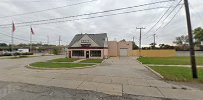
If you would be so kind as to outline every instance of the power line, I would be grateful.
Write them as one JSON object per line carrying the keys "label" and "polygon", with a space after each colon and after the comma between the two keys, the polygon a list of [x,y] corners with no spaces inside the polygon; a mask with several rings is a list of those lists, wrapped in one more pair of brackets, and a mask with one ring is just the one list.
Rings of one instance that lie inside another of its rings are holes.
{"label": "power line", "polygon": [[[35,3],[40,2],[44,2],[48,3],[53,2],[68,2],[66,1],[53,0],[31,0],[33,1],[27,0],[19,0],[21,1],[18,0],[16,1],[12,1],[15,2],[26,2],[24,3],[31,2],[37,2]],[[2,2],[8,2],[10,0],[2,0]]]}
{"label": "power line", "polygon": [[[172,7],[171,5],[166,11],[155,24],[143,35],[149,34],[148,33],[160,22],[169,11]],[[175,7],[175,8],[180,4],[182,0],[180,0],[176,6]]]}
{"label": "power line", "polygon": [[8,41],[0,40],[0,43],[5,42],[3,43],[8,43]]}
{"label": "power line", "polygon": [[[110,16],[116,15],[129,13],[141,11],[150,10],[164,8],[168,8],[166,7],[155,7],[157,8],[153,8],[140,10],[127,12],[118,13],[105,15],[99,16],[90,17],[78,19],[70,20],[61,21],[59,22],[71,21],[85,19],[89,19],[101,17]],[[30,41],[28,40],[18,38],[15,37],[15,39],[26,41]],[[48,24],[51,22],[46,23],[41,23],[35,24],[33,25],[37,25],[40,24],[38,25],[43,24]],[[57,23],[60,21],[56,22],[52,22],[50,23]],[[11,36],[7,35],[8,36],[10,37]],[[29,24],[29,26],[30,26],[30,25]]]}
{"label": "power line", "polygon": [[[174,15],[168,22],[167,24],[166,24],[162,27],[163,24],[158,27],[155,31],[154,33],[158,31],[158,30],[162,28],[163,29],[168,25],[170,24],[173,19],[174,19],[181,9],[182,9],[183,5],[177,10],[177,11]],[[170,16],[172,13],[172,12],[168,15]],[[147,38],[146,36],[146,39],[150,37],[149,35]],[[164,22],[166,20],[165,18]],[[175,10],[175,9],[174,8],[174,10]]]}
{"label": "power line", "polygon": [[72,6],[83,4],[96,1],[98,0],[90,0],[88,1],[82,2],[68,5],[57,7],[47,9],[35,11],[24,13],[17,14],[13,15],[4,16],[0,17],[1,18],[6,18],[10,17],[19,16],[31,14],[43,12],[53,10],[59,9]]}
{"label": "power line", "polygon": [[[15,39],[27,42],[30,42],[30,40],[25,39],[17,37],[12,37],[14,38]],[[13,36],[8,35],[3,33],[0,33],[0,34],[5,36],[7,37],[11,37]],[[40,42],[38,41],[31,41],[34,42]],[[45,43],[44,41],[43,43]]]}
{"label": "power line", "polygon": [[[158,6],[169,6],[167,5],[173,6],[171,4],[175,2],[172,2],[172,3],[158,4]],[[142,26],[145,24],[143,23],[147,21],[146,18],[143,18],[143,20],[140,20],[141,27]],[[158,19],[157,16],[154,15],[149,17],[151,18],[149,19]],[[149,20],[152,22],[150,23],[154,22],[154,20]],[[157,0],[151,0],[151,2],[155,1]],[[151,5],[148,6],[148,7],[149,8]],[[160,15],[159,13],[158,17]],[[163,9],[163,11],[164,11],[164,10]],[[154,18],[152,18],[152,17],[153,17]],[[149,24],[149,23],[148,22],[148,24]]]}
{"label": "power line", "polygon": [[169,23],[165,24],[162,28],[163,29],[171,23],[172,21],[177,15],[183,7],[183,4],[174,15],[168,22]]}
{"label": "power line", "polygon": [[[22,38],[14,37],[12,38],[24,41],[30,41]],[[12,37],[11,36],[3,33],[0,33],[0,34],[8,37]]]}
{"label": "power line", "polygon": [[[197,15],[200,20],[203,21],[203,19],[201,15],[197,12],[198,13],[194,13],[194,15]],[[191,3],[189,5],[191,9],[195,11],[195,10]]]}
{"label": "power line", "polygon": [[[26,24],[40,22],[48,21],[52,21],[62,19],[72,18],[77,17],[85,16],[99,14],[110,12],[118,11],[123,10],[134,8],[139,7],[150,5],[152,5],[160,3],[164,3],[173,1],[175,0],[165,0],[167,1],[162,1],[150,3],[144,4],[133,6],[120,8],[109,10],[102,11],[100,12],[96,12],[90,13],[82,14],[71,16],[62,17],[49,19],[42,20],[30,21],[26,22],[14,23],[17,24]],[[9,26],[12,24],[1,24],[0,26]]]}
{"label": "power line", "polygon": [[[182,5],[175,14],[172,18],[171,20],[173,20],[173,19],[178,13],[182,8],[184,6]],[[176,11],[174,10],[178,7],[176,7],[169,13],[171,14],[167,14],[169,15],[163,20],[163,22],[171,15],[173,11]],[[163,24],[158,27],[160,28],[157,28],[155,32],[156,32],[160,29]],[[170,22],[170,21],[169,20],[169,22]]]}
{"label": "power line", "polygon": [[[31,24],[34,25],[41,25],[45,24],[58,23],[66,22],[71,21],[81,20],[88,19],[100,18],[110,16],[120,15],[132,13],[137,12],[151,10],[160,9],[167,8],[169,7],[156,7],[154,8],[146,9],[131,11],[123,12],[119,13],[109,14],[97,16],[89,17],[75,19],[69,20],[64,20],[52,22],[47,22],[41,23]],[[22,25],[15,25],[19,27],[30,26],[29,24],[26,24]],[[4,28],[8,28],[8,26],[6,27],[1,27]]]}

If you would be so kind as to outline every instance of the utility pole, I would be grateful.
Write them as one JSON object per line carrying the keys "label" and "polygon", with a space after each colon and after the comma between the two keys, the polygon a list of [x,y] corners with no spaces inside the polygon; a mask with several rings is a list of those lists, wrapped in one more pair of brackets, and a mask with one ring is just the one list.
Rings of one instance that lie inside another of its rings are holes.
{"label": "utility pole", "polygon": [[189,41],[190,47],[190,51],[191,63],[192,71],[193,79],[197,79],[198,77],[196,63],[195,55],[194,46],[193,37],[192,32],[192,28],[190,16],[190,11],[189,7],[188,0],[184,0],[185,9],[186,13],[187,24],[188,30]]}
{"label": "utility pole", "polygon": [[133,37],[133,43],[134,41],[134,35]]}
{"label": "utility pole", "polygon": [[13,56],[14,43],[14,38],[13,40],[14,36],[13,37],[14,33],[13,31],[11,34],[11,51]]}
{"label": "utility pole", "polygon": [[153,34],[154,39],[154,43],[153,46],[154,44],[153,48],[155,49],[156,44],[156,40],[155,37],[156,39],[156,34]]}
{"label": "utility pole", "polygon": [[61,44],[61,36],[59,34],[59,47]]}
{"label": "utility pole", "polygon": [[49,34],[47,37],[47,45],[49,45]]}
{"label": "utility pole", "polygon": [[141,48],[142,50],[141,43],[141,39],[142,35],[141,37],[142,29],[146,29],[144,27],[140,27],[140,28],[137,27],[135,28],[140,30],[140,32],[139,45],[139,56],[141,56]]}
{"label": "utility pole", "polygon": [[30,32],[30,52],[32,52],[32,32]]}

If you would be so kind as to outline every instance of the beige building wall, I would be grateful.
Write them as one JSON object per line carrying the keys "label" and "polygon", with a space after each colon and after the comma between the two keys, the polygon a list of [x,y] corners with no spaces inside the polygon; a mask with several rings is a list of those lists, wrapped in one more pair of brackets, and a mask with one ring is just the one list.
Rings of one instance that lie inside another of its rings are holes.
{"label": "beige building wall", "polygon": [[132,47],[133,48],[132,42],[128,41],[124,42],[126,41],[122,41],[118,42],[118,56],[120,56],[120,49],[125,48],[129,49],[128,50],[128,55],[129,57],[132,51]]}
{"label": "beige building wall", "polygon": [[108,44],[108,49],[109,57],[115,57],[120,56],[120,49],[126,49],[127,47],[128,51],[128,56],[136,56],[151,57],[171,57],[176,56],[176,50],[141,50],[141,52],[138,51],[140,50],[133,50],[133,46],[132,42],[126,41],[119,41],[121,42],[113,41],[109,41]]}
{"label": "beige building wall", "polygon": [[128,56],[130,56],[132,52],[132,48],[133,48],[132,42],[128,41],[130,42],[126,41],[119,41],[121,42],[113,41],[108,41],[108,49],[109,57],[113,57],[120,56],[120,49],[125,49],[123,48],[128,49]]}
{"label": "beige building wall", "polygon": [[109,52],[108,54],[108,49],[103,49],[104,55],[103,59],[104,57],[105,59],[108,58]]}
{"label": "beige building wall", "polygon": [[110,57],[114,57],[118,56],[118,52],[117,47],[118,49],[117,41],[108,41],[108,56]]}

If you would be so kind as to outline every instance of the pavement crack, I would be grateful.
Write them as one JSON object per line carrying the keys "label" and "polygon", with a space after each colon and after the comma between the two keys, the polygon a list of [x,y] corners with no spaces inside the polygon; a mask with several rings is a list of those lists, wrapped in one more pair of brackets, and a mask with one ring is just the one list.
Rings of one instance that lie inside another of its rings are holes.
{"label": "pavement crack", "polygon": [[161,94],[165,99],[166,97],[161,91],[158,87],[154,87],[156,88],[157,88],[157,89]]}

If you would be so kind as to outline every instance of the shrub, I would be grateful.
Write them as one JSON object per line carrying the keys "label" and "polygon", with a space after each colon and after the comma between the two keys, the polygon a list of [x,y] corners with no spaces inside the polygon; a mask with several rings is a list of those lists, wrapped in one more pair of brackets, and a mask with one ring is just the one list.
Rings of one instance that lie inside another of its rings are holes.
{"label": "shrub", "polygon": [[33,53],[31,52],[27,52],[25,53],[21,53],[21,55],[33,55]]}
{"label": "shrub", "polygon": [[12,56],[12,54],[10,53],[5,53],[1,56]]}
{"label": "shrub", "polygon": [[55,55],[59,55],[60,51],[60,50],[56,48],[54,49],[53,50],[53,54]]}

